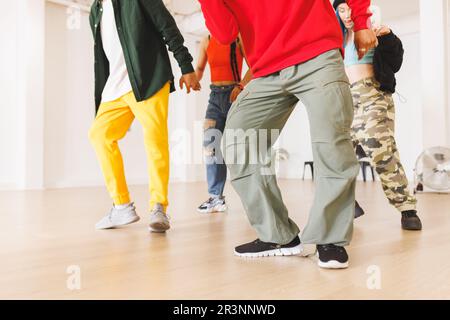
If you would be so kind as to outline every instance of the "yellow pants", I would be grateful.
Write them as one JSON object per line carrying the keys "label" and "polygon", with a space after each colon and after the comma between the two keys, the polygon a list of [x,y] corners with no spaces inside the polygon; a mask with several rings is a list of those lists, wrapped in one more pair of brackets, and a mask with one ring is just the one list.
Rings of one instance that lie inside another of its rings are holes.
{"label": "yellow pants", "polygon": [[125,176],[122,156],[117,142],[125,136],[135,117],[136,117],[143,127],[145,148],[147,153],[150,199],[150,210],[158,202],[166,209],[168,202],[169,154],[167,118],[168,118],[168,105],[170,86],[168,82],[157,94],[143,102],[137,102],[132,91],[114,101],[101,104],[94,122],[89,133],[89,138],[97,154],[109,193],[116,205],[125,204],[131,202]]}

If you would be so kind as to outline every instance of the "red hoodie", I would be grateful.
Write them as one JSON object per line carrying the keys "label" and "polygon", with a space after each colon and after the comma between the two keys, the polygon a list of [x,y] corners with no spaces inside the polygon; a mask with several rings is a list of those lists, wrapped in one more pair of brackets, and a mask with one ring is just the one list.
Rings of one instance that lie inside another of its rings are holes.
{"label": "red hoodie", "polygon": [[[338,48],[342,50],[343,40],[342,32],[332,6],[329,0],[199,0],[206,20],[206,24],[212,35],[223,44],[230,44],[241,34],[249,63],[253,73],[254,78],[265,76],[289,67],[309,60],[327,51]],[[368,21],[371,15],[369,12],[370,0],[347,0],[348,4],[352,10],[352,18],[355,24],[354,30],[356,31],[368,28]]]}

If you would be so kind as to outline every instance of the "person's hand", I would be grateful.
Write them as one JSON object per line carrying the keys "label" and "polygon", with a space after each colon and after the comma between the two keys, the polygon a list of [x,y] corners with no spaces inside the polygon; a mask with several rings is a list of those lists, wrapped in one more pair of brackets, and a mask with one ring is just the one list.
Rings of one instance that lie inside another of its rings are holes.
{"label": "person's hand", "polygon": [[197,76],[195,72],[194,72],[183,75],[180,79],[179,83],[181,90],[182,88],[183,90],[185,85],[188,95],[191,91],[191,89],[195,91],[199,91],[201,90],[201,86],[198,80]]}
{"label": "person's hand", "polygon": [[230,97],[230,102],[234,102],[242,91],[242,88],[240,86],[236,86],[232,91]]}
{"label": "person's hand", "polygon": [[374,31],[369,29],[364,29],[356,32],[355,33],[354,38],[355,46],[357,50],[359,59],[361,59],[367,54],[369,50],[377,46],[378,45],[378,41],[376,35]]}
{"label": "person's hand", "polygon": [[383,36],[388,34],[392,32],[391,31],[387,26],[381,26],[375,29],[374,30],[375,33],[377,37],[379,36]]}

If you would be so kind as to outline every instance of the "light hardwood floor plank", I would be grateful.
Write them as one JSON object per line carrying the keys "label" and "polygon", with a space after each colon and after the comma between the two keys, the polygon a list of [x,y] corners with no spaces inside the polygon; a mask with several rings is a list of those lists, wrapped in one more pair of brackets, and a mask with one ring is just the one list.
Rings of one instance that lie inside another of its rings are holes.
{"label": "light hardwood floor plank", "polygon": [[[139,213],[143,219],[137,223],[117,230],[95,231],[94,225],[109,209],[111,203],[104,188],[88,188],[21,192],[0,192],[0,298],[56,299],[299,299],[450,299],[450,195],[436,194],[419,194],[419,212],[425,228],[420,232],[401,231],[400,216],[387,202],[379,184],[358,182],[357,198],[366,211],[366,215],[356,221],[353,242],[349,248],[350,269],[337,271],[321,270],[317,266],[315,257],[283,257],[248,260],[233,256],[233,246],[255,239],[255,233],[249,225],[237,195],[227,186],[228,213],[205,215],[198,214],[195,209],[205,198],[205,183],[175,183],[170,186],[171,203],[169,212],[172,217],[172,229],[165,235],[148,233],[147,186],[135,186],[130,188]],[[291,215],[301,228],[305,225],[313,197],[314,187],[311,181],[281,180],[280,186]],[[65,283],[70,275],[65,272],[70,265],[79,266],[81,271],[81,290],[70,291]],[[369,266],[377,266],[381,273],[381,290],[369,290],[367,285]],[[314,251],[313,246],[308,246],[309,253]]]}

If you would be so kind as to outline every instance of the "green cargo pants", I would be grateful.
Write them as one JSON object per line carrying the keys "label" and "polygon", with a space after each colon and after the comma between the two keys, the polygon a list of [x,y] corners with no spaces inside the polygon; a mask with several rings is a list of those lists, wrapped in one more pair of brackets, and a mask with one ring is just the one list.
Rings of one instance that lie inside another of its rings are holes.
{"label": "green cargo pants", "polygon": [[[300,233],[299,228],[289,217],[270,162],[272,146],[277,137],[273,132],[280,133],[299,99],[306,107],[310,123],[313,154],[315,167],[315,197],[308,221],[301,237],[302,243],[348,245],[351,239],[353,228],[355,193],[355,183],[359,168],[351,140],[350,130],[353,118],[353,104],[348,81],[340,52],[336,48],[304,63],[290,67],[271,75],[255,79],[249,83],[232,106],[228,115],[223,141],[224,157],[230,171],[232,184],[240,197],[251,224],[255,229],[261,241],[287,245]],[[296,210],[303,210],[300,193]]]}

